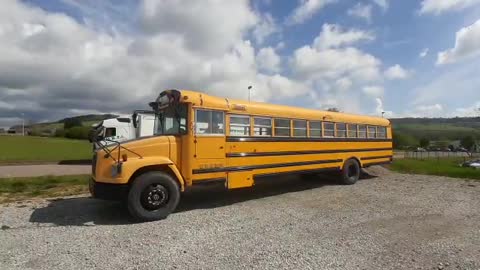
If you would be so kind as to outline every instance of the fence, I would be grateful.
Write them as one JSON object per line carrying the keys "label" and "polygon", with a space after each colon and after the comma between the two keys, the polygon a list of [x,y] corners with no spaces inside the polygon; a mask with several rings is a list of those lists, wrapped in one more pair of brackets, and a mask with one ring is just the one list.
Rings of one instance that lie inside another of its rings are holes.
{"label": "fence", "polygon": [[470,158],[480,157],[480,153],[457,152],[439,151],[427,151],[423,152],[417,151],[405,151],[407,152],[403,152],[403,158],[419,159],[438,158],[436,159],[447,158],[462,158],[465,160],[472,159]]}

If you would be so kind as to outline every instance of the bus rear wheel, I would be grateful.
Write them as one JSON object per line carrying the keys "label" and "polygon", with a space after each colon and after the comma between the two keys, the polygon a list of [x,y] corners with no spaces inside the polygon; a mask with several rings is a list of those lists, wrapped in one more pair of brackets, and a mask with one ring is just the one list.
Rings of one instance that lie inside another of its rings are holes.
{"label": "bus rear wheel", "polygon": [[351,185],[356,183],[358,180],[360,176],[361,172],[359,163],[354,159],[350,159],[344,162],[341,174],[341,184],[347,185]]}
{"label": "bus rear wheel", "polygon": [[148,172],[135,179],[128,193],[127,203],[128,211],[136,221],[151,221],[160,220],[166,218],[169,214],[175,210],[179,202],[180,196],[180,191],[177,182],[168,174],[161,172]]}

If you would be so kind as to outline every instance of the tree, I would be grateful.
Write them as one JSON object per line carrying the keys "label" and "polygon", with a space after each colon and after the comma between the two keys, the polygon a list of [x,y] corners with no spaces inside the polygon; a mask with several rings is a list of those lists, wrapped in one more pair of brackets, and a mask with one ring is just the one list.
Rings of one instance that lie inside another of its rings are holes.
{"label": "tree", "polygon": [[473,136],[469,135],[471,136],[466,136],[461,139],[460,144],[463,147],[468,150],[472,150],[475,144],[475,140]]}
{"label": "tree", "polygon": [[80,119],[76,118],[66,118],[64,122],[64,129],[66,130],[70,128],[77,127],[81,127],[82,125],[82,123]]}
{"label": "tree", "polygon": [[425,148],[427,148],[428,147],[430,143],[429,139],[428,139],[424,137],[425,138],[421,138],[420,141],[420,147]]}
{"label": "tree", "polygon": [[338,108],[334,107],[330,108],[328,108],[327,111],[334,112],[340,112],[340,110]]}
{"label": "tree", "polygon": [[418,142],[413,136],[399,132],[394,132],[393,137],[393,147],[396,149],[404,149],[410,147],[412,147],[418,145]]}

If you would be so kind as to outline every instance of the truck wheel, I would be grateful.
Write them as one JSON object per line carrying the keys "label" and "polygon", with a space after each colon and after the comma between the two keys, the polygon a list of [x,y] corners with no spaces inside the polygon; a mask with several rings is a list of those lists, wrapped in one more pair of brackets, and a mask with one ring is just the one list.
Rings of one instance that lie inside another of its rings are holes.
{"label": "truck wheel", "polygon": [[360,176],[361,171],[359,163],[354,159],[350,159],[346,161],[345,160],[341,174],[341,184],[347,185],[351,185],[356,183]]}
{"label": "truck wheel", "polygon": [[169,214],[175,210],[179,202],[180,196],[180,191],[177,182],[168,174],[161,172],[148,172],[136,178],[130,188],[127,200],[128,209],[133,218],[139,221],[151,221],[160,220],[166,218]]}

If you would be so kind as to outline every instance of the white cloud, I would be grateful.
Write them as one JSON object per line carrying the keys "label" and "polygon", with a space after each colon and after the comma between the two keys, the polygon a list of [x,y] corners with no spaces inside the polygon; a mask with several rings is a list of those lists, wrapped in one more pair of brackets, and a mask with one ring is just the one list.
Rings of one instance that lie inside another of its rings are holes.
{"label": "white cloud", "polygon": [[438,53],[436,65],[441,65],[456,62],[468,58],[474,57],[480,55],[480,19],[471,25],[463,28],[459,30],[456,34],[455,44],[454,48],[443,51]]}
{"label": "white cloud", "polygon": [[272,47],[267,47],[259,50],[256,57],[257,63],[261,71],[262,70],[268,72],[273,72],[271,73],[279,72],[280,68],[281,60],[280,58]]}
{"label": "white cloud", "polygon": [[317,50],[308,46],[295,50],[292,63],[293,69],[300,77],[315,78],[337,78],[347,75],[353,77],[357,80],[366,81],[370,81],[378,79],[382,76],[379,73],[380,60],[353,47],[334,49]]}
{"label": "white cloud", "polygon": [[387,79],[395,80],[393,79],[405,79],[409,77],[410,76],[410,72],[401,67],[400,65],[396,64],[396,65],[389,67],[384,73],[384,74]]}
{"label": "white cloud", "polygon": [[356,5],[351,8],[347,10],[347,14],[353,17],[356,17],[364,20],[369,23],[371,23],[372,11],[372,6],[361,3],[357,3]]}
{"label": "white cloud", "polygon": [[420,58],[423,58],[427,56],[429,52],[429,48],[426,48],[422,50],[419,55]]}
{"label": "white cloud", "polygon": [[372,33],[354,29],[346,30],[338,25],[332,24],[325,24],[322,26],[322,30],[319,36],[315,38],[314,43],[314,47],[320,50],[322,49],[339,47],[347,45],[351,45],[361,41],[371,41],[375,39],[374,35]]}
{"label": "white cloud", "polygon": [[290,15],[286,18],[286,23],[290,25],[296,24],[300,24],[311,18],[318,12],[328,4],[336,2],[338,0],[299,0],[301,1],[298,7],[296,7]]}
{"label": "white cloud", "polygon": [[374,2],[384,10],[388,9],[389,5],[389,0],[371,0]]}
{"label": "white cloud", "polygon": [[440,117],[444,115],[444,109],[442,105],[437,103],[438,104],[419,105],[415,107],[413,111],[408,114],[414,117]]}
{"label": "white cloud", "polygon": [[375,115],[378,116],[382,116],[386,118],[394,117],[395,115],[392,111],[386,110],[385,110],[383,102],[384,101],[380,98],[375,98],[376,106],[375,111]]}
{"label": "white cloud", "polygon": [[269,14],[267,13],[263,15],[262,15],[259,21],[256,25],[252,32],[253,36],[254,37],[257,44],[263,44],[267,38],[273,34],[280,32],[280,28],[276,25],[274,18]]}
{"label": "white cloud", "polygon": [[444,12],[453,11],[458,11],[476,5],[480,4],[480,0],[423,0],[421,4],[420,14],[431,14],[438,15]]}
{"label": "white cloud", "polygon": [[[0,12],[0,108],[0,127],[8,123],[22,111],[27,118],[33,120],[55,120],[81,112],[116,112],[129,113],[132,109],[146,108],[148,102],[164,89],[171,88],[200,90],[227,97],[247,98],[247,85],[254,85],[254,100],[265,100],[292,96],[291,86],[306,92],[309,88],[299,81],[278,75],[261,74],[253,45],[245,38],[254,28],[254,24],[262,19],[250,7],[248,0],[238,1],[192,1],[188,0],[160,1],[145,0],[138,15],[140,33],[134,35],[117,31],[103,31],[88,24],[81,24],[67,14],[49,12],[18,1],[4,0]],[[233,9],[236,16],[230,16]]]}
{"label": "white cloud", "polygon": [[371,97],[378,98],[383,96],[384,92],[384,88],[381,86],[366,86],[362,89],[364,93]]}
{"label": "white cloud", "polygon": [[451,116],[452,117],[479,117],[480,115],[480,100],[479,100],[472,105],[467,107],[459,108],[455,109]]}
{"label": "white cloud", "polygon": [[[166,1],[148,0],[144,0],[140,8],[141,14],[141,21],[144,28],[152,34],[167,33],[180,34],[184,40],[184,43],[188,49],[198,51],[212,55],[219,52],[223,52],[227,49],[234,43],[242,38],[247,31],[257,23],[259,18],[252,11],[247,0],[231,1],[203,1],[197,0],[193,1],[187,0]],[[233,10],[234,16],[231,15]]]}
{"label": "white cloud", "polygon": [[340,26],[324,24],[321,34],[314,41],[312,45],[307,45],[295,50],[289,62],[290,68],[297,81],[303,81],[315,91],[310,94],[315,101],[315,105],[321,108],[338,107],[343,111],[350,112],[365,112],[365,102],[370,102],[373,100],[369,96],[362,91],[356,91],[373,82],[378,82],[382,77],[380,70],[381,62],[379,59],[352,46],[354,44],[362,40],[369,40],[373,39],[372,34],[353,29],[343,30]]}

